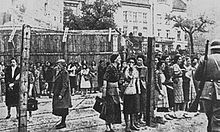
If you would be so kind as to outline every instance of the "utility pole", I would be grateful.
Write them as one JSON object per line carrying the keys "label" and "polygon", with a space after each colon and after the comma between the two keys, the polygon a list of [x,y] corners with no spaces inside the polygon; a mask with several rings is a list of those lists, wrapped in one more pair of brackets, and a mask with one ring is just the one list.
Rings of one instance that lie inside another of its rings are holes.
{"label": "utility pole", "polygon": [[19,95],[20,93],[19,104],[19,116],[18,131],[21,132],[27,132],[27,101],[28,83],[28,73],[29,63],[30,53],[29,55],[30,49],[30,41],[31,27],[27,25],[23,25],[22,28],[22,36],[21,53],[21,65],[20,82],[20,88]]}
{"label": "utility pole", "polygon": [[146,124],[149,126],[151,126],[152,120],[154,116],[154,114],[153,103],[155,99],[154,95],[155,89],[155,57],[154,53],[155,49],[155,38],[153,37],[148,37],[148,47],[147,58],[148,64],[147,62],[148,66],[148,78],[147,95],[147,101],[146,118],[146,122],[147,120]]}

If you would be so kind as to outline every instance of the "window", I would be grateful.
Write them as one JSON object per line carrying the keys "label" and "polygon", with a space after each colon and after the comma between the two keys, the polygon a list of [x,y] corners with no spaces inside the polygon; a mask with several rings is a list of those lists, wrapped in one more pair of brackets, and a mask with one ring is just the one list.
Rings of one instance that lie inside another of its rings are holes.
{"label": "window", "polygon": [[128,12],[127,11],[123,11],[123,20],[124,22],[128,22]]}
{"label": "window", "polygon": [[161,35],[161,29],[156,30],[158,31],[158,37],[162,36]]}
{"label": "window", "polygon": [[145,23],[146,25],[147,21],[147,13],[143,13],[143,23]]}
{"label": "window", "polygon": [[133,12],[133,22],[137,23],[138,22],[137,19],[137,12]]}
{"label": "window", "polygon": [[128,28],[127,26],[123,26],[123,31],[127,36]]}
{"label": "window", "polygon": [[132,11],[129,11],[129,19],[128,17],[129,22],[132,22]]}
{"label": "window", "polygon": [[142,13],[140,12],[138,12],[138,17],[139,23],[142,23]]}
{"label": "window", "polygon": [[139,27],[135,26],[133,28],[133,35],[136,36],[137,36],[138,28]]}
{"label": "window", "polygon": [[143,27],[143,36],[148,36],[148,34],[147,27]]}
{"label": "window", "polygon": [[157,24],[162,24],[162,15],[161,14],[157,14]]}
{"label": "window", "polygon": [[169,38],[170,36],[170,30],[166,30],[166,38]]}
{"label": "window", "polygon": [[181,31],[177,31],[177,41],[181,41]]}

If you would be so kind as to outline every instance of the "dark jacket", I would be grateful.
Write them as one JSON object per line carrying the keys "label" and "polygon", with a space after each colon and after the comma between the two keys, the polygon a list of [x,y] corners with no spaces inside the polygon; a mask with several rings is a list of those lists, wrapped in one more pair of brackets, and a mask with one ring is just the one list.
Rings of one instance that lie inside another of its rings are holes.
{"label": "dark jacket", "polygon": [[[19,78],[21,77],[17,77],[20,73],[20,69],[18,66],[15,70],[14,76],[12,79],[12,70],[11,66],[9,67],[7,67],[5,73],[6,71],[5,76],[6,92],[6,106],[17,106],[19,102]],[[11,83],[14,83],[14,85],[12,89],[9,88],[9,84]]]}
{"label": "dark jacket", "polygon": [[[55,108],[70,108],[72,106],[71,103],[71,99],[70,84],[69,75],[67,70],[63,70],[61,71],[55,76],[54,80],[54,84],[53,93],[54,93],[52,106],[53,106],[53,110]],[[58,99],[59,95],[63,96],[62,97],[62,99]]]}
{"label": "dark jacket", "polygon": [[195,73],[195,78],[197,81],[201,81],[204,76],[206,81],[202,92],[201,99],[205,99],[212,100],[213,95],[215,92],[213,91],[216,91],[216,95],[217,99],[220,99],[220,54],[212,54],[208,56],[208,60],[206,64],[207,68],[206,69],[205,75],[203,75],[203,67],[204,57],[201,57],[198,67]]}

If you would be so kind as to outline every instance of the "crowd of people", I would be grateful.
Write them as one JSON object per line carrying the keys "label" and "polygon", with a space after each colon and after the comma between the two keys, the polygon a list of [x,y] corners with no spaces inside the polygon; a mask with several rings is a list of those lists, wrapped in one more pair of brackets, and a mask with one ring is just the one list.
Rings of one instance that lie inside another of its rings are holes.
{"label": "crowd of people", "polygon": [[[123,113],[126,126],[124,131],[129,132],[132,130],[139,131],[140,127],[146,125],[148,114],[146,108],[152,106],[154,111],[163,112],[170,112],[162,117],[153,117],[150,123],[152,127],[157,126],[157,123],[164,124],[166,120],[170,120],[178,118],[175,114],[176,111],[187,111],[192,103],[194,101],[199,90],[199,75],[195,75],[199,66],[200,68],[199,58],[177,54],[173,56],[158,53],[155,55],[154,80],[155,89],[149,88],[148,68],[146,64],[147,60],[147,57],[143,55],[130,56],[127,60],[123,62],[119,54],[112,54],[110,58],[110,63],[100,59],[98,66],[94,60],[90,65],[84,60],[80,63],[72,60],[68,65],[64,59],[62,59],[53,64],[47,61],[46,63],[30,63],[29,68],[29,74],[28,97],[40,98],[43,95],[47,95],[53,99],[53,114],[55,115],[62,116],[62,122],[55,127],[58,129],[66,127],[65,121],[68,114],[68,110],[71,106],[70,95],[80,94],[85,97],[89,93],[102,92],[102,97],[106,102],[106,110],[105,114],[106,128],[106,132],[114,132],[112,124],[121,124],[122,122],[121,114]],[[8,111],[7,119],[11,117],[10,110],[11,107],[17,107],[18,99],[18,81],[20,69],[15,58],[11,58],[11,66],[4,66],[2,62],[0,67],[1,77],[5,79],[0,83],[5,86],[6,103]],[[154,103],[150,105],[147,96],[147,92],[151,92],[151,101]],[[203,111],[203,105],[200,104],[197,110]],[[218,48],[214,48],[211,50],[220,49],[220,45]],[[121,108],[121,103],[123,104],[123,108]],[[187,115],[183,115],[185,118]]]}

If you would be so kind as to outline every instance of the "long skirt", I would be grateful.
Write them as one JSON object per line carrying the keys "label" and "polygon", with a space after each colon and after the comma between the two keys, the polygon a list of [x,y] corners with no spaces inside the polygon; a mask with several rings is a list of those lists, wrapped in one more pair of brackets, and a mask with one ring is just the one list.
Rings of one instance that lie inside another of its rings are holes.
{"label": "long skirt", "polygon": [[169,106],[168,100],[167,89],[165,85],[162,85],[162,92],[163,96],[159,96],[161,97],[159,98],[157,103],[157,107],[161,107],[168,108]]}
{"label": "long skirt", "polygon": [[[108,123],[116,124],[120,124],[122,123],[121,118],[121,111],[120,102],[117,103],[113,100],[113,96],[109,95],[106,95],[105,99],[107,104],[106,105],[106,120],[104,120]],[[119,99],[119,96],[118,95],[114,95],[117,96]]]}
{"label": "long skirt", "polygon": [[140,111],[140,96],[137,94],[133,94],[135,95],[124,95],[124,98],[123,111],[124,114],[132,114],[139,113]]}
{"label": "long skirt", "polygon": [[66,116],[70,113],[69,112],[68,108],[53,108],[52,114],[56,115],[57,116]]}

